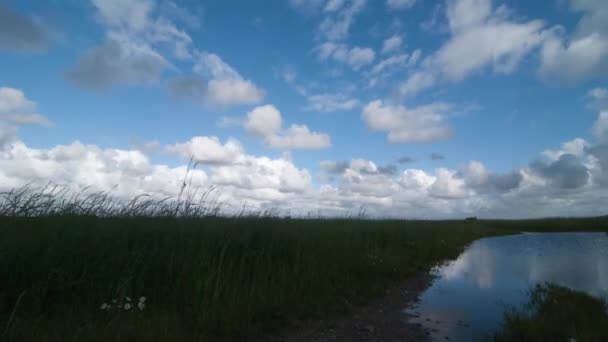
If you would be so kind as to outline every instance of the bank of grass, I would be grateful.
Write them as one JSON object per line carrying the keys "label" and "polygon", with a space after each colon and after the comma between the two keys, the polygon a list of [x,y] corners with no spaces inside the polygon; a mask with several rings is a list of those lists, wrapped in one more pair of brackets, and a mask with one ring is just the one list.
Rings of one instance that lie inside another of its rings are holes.
{"label": "bank of grass", "polygon": [[529,342],[557,342],[562,341],[567,342],[574,341],[585,342],[608,341],[608,304],[604,301],[581,292],[577,292],[566,288],[551,284],[537,286],[531,291],[529,303],[522,309],[512,309],[505,312],[504,322],[500,330],[494,334],[493,340],[497,342]]}
{"label": "bank of grass", "polygon": [[[294,219],[246,215],[220,217],[217,210],[176,202],[132,202],[120,204],[102,196],[58,200],[53,197],[12,194],[0,203],[0,339],[8,341],[197,341],[240,340],[308,318],[320,318],[332,313],[345,311],[381,293],[387,284],[457,256],[467,244],[480,237],[514,233],[524,230],[549,230],[556,224],[565,230],[606,230],[608,219],[583,219],[560,221],[405,221],[350,219]],[[147,297],[145,310],[100,310],[100,304],[127,297]]]}

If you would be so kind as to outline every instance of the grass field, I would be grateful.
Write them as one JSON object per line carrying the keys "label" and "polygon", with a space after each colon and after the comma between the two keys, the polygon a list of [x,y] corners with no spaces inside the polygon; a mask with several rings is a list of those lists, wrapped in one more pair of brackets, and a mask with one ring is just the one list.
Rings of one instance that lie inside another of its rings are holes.
{"label": "grass field", "polygon": [[[480,237],[529,231],[578,230],[608,230],[608,218],[513,221],[391,221],[356,219],[295,219],[251,216],[227,217],[213,216],[214,211],[195,210],[175,203],[117,204],[101,197],[60,201],[54,198],[11,193],[0,204],[0,340],[13,341],[167,341],[244,340],[261,332],[287,326],[296,320],[322,317],[335,312],[342,312],[379,294],[388,283],[457,256],[467,244]],[[142,311],[136,306],[141,295],[146,297],[145,307]],[[126,296],[131,297],[132,309],[124,310]],[[114,306],[109,310],[100,310],[103,303]],[[112,299],[122,302],[119,310]]]}

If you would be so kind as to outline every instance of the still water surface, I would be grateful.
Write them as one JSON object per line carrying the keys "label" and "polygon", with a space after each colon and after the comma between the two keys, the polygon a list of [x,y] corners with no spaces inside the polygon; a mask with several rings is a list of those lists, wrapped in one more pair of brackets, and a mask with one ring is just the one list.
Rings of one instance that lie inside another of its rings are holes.
{"label": "still water surface", "polygon": [[430,288],[425,291],[416,305],[405,309],[410,322],[418,323],[431,332],[432,339],[436,341],[470,341],[483,334],[494,330],[500,325],[505,307],[520,307],[528,300],[528,290],[536,284],[550,282],[588,293],[592,295],[608,299],[608,235],[604,233],[525,233],[518,235],[481,239],[475,242],[454,261],[436,268],[432,271],[437,277]]}

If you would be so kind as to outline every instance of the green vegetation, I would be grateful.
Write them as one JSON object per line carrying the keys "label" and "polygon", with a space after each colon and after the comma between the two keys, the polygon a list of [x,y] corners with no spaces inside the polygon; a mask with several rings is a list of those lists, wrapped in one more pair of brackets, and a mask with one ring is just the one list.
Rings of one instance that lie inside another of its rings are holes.
{"label": "green vegetation", "polygon": [[[607,218],[551,221],[392,221],[336,219],[292,219],[245,215],[233,217],[217,217],[217,206],[141,199],[125,203],[115,202],[103,194],[63,199],[52,193],[19,191],[5,194],[0,206],[0,341],[169,341],[238,340],[306,318],[323,317],[330,313],[343,311],[380,293],[387,284],[457,256],[466,245],[483,236],[516,233],[523,229],[545,230],[556,224],[562,229],[607,230]],[[124,300],[126,296],[133,297],[134,308],[117,310],[111,299]],[[139,310],[135,304],[141,295],[147,298],[145,310]],[[100,310],[103,303],[114,305],[113,310]]]}
{"label": "green vegetation", "polygon": [[586,294],[555,285],[550,284],[542,286],[538,286],[531,291],[530,300],[525,309],[521,310],[508,310],[505,314],[504,322],[500,331],[494,334],[494,341],[519,341],[523,342],[527,341],[542,342],[576,341],[583,342],[608,341],[608,303]]}

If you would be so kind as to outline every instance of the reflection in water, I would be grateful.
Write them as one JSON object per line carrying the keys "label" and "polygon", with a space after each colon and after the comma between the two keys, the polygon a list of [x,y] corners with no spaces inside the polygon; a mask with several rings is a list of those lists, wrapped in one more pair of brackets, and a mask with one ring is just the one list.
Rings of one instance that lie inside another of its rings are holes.
{"label": "reflection in water", "polygon": [[421,295],[419,303],[415,306],[404,310],[411,316],[410,321],[421,324],[430,331],[434,340],[443,340],[447,335],[452,340],[468,341],[479,335],[496,329],[501,321],[505,306],[520,306],[528,300],[527,291],[536,284],[550,282],[608,299],[608,235],[601,233],[527,233],[518,235],[483,239],[474,242],[457,260],[432,270],[438,277],[427,291]]}

